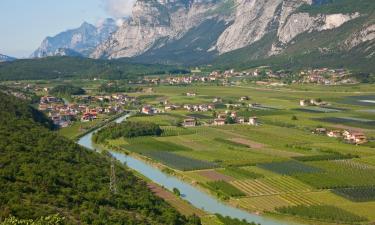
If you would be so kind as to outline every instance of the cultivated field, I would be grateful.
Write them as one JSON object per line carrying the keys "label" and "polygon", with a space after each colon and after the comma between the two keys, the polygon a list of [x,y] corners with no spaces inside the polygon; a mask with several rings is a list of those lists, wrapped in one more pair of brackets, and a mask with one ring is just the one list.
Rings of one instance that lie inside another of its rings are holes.
{"label": "cultivated field", "polygon": [[[154,86],[152,94],[140,94],[143,104],[160,106],[160,102],[166,100],[176,105],[193,104],[211,104],[214,97],[220,97],[222,101],[213,112],[190,112],[182,108],[176,110],[150,116],[137,116],[129,119],[136,121],[149,121],[159,124],[165,132],[159,137],[143,137],[110,141],[111,145],[116,145],[127,151],[142,155],[163,164],[176,174],[210,192],[224,201],[249,211],[307,221],[311,224],[364,224],[375,222],[375,214],[369,211],[375,210],[375,149],[374,145],[375,133],[375,115],[372,111],[375,106],[372,102],[375,90],[372,86],[337,86],[330,88],[308,85],[294,85],[278,88],[251,86],[223,87],[195,85],[191,86]],[[369,142],[362,145],[349,144],[339,138],[331,138],[326,135],[311,133],[317,128],[325,128],[329,130],[347,130],[365,133]],[[218,113],[227,111],[237,111],[237,116],[248,118],[254,116],[259,118],[259,126],[253,126],[246,124],[230,124],[222,126],[214,126],[210,125]],[[326,106],[312,106],[304,107],[299,105],[299,99],[318,99],[328,102]],[[198,126],[185,128],[178,124],[184,119],[193,117],[198,121]],[[216,217],[204,217],[207,223],[220,224]],[[186,92],[197,92],[195,97],[185,96]],[[240,96],[249,96],[249,100],[239,102]],[[250,107],[249,103],[259,103],[254,107]],[[229,107],[224,104],[239,104]]]}

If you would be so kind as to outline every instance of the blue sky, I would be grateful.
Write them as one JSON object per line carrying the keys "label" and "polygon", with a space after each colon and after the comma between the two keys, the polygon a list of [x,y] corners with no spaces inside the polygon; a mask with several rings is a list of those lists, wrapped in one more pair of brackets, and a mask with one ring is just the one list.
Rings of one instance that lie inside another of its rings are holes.
{"label": "blue sky", "polygon": [[111,12],[108,9],[108,3],[113,0],[0,0],[0,53],[12,56],[21,57],[27,57],[38,47],[43,39],[47,36],[51,36],[68,29],[77,27],[85,21],[93,24],[97,23],[100,19],[110,17]]}

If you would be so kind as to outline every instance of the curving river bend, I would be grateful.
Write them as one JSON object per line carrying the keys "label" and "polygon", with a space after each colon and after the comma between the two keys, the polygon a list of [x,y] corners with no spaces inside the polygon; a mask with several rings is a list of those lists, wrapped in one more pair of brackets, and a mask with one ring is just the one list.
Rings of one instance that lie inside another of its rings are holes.
{"label": "curving river bend", "polygon": [[[296,223],[280,221],[265,217],[256,215],[234,207],[227,205],[206,193],[203,192],[191,185],[172,176],[168,175],[140,160],[124,154],[113,151],[109,151],[116,159],[125,164],[130,168],[137,171],[154,182],[170,190],[177,188],[180,190],[182,198],[189,202],[194,206],[210,213],[218,213],[222,215],[240,219],[244,219],[250,222],[255,222],[264,225],[291,225]],[[87,134],[79,139],[78,144],[91,150],[95,150],[96,148],[92,141],[92,134],[101,128],[98,129]],[[116,120],[117,124],[125,120],[131,115],[126,115]]]}

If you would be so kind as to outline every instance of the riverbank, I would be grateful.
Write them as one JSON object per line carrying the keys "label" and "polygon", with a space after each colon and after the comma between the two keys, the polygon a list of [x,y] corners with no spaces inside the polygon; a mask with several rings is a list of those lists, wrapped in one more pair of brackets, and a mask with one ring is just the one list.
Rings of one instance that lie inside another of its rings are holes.
{"label": "riverbank", "polygon": [[[214,197],[185,182],[182,181],[178,178],[164,173],[141,160],[129,155],[110,150],[109,152],[118,160],[123,163],[126,163],[128,167],[136,171],[161,186],[171,191],[175,188],[181,191],[181,198],[189,202],[195,207],[203,210],[210,214],[220,214],[224,216],[228,216],[242,220],[244,219],[250,222],[255,222],[264,225],[290,225],[295,223],[283,221],[277,221],[270,218],[253,214],[225,204]],[[91,138],[95,130],[79,139],[78,143],[83,146],[94,151],[98,146],[93,145]],[[122,117],[118,119],[121,122]]]}

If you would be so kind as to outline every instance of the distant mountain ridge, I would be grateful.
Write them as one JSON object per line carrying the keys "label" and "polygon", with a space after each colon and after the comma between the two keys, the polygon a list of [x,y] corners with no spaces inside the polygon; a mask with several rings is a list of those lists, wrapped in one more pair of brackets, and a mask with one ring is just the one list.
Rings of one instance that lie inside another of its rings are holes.
{"label": "distant mountain ridge", "polygon": [[0,62],[5,62],[12,61],[16,60],[16,58],[1,54],[0,55]]}
{"label": "distant mountain ridge", "polygon": [[[228,55],[237,62],[247,63],[251,61],[265,59],[287,55],[307,55],[314,53],[311,57],[319,57],[330,52],[339,55],[349,55],[355,52],[356,57],[367,59],[374,57],[375,35],[375,1],[371,0],[204,0],[137,0],[134,5],[132,16],[105,38],[90,45],[89,51],[83,51],[77,47],[61,46],[58,48],[69,48],[87,57],[98,59],[107,59],[130,58],[135,62],[150,63],[195,65],[219,62],[231,62],[226,59]],[[333,40],[327,33],[336,35]],[[44,54],[35,54],[41,56]]]}
{"label": "distant mountain ridge", "polygon": [[64,32],[60,33],[53,37],[48,37],[44,39],[41,45],[37,50],[32,53],[31,58],[40,58],[50,56],[77,56],[79,55],[88,57],[96,47],[99,44],[108,38],[111,33],[117,30],[116,22],[112,19],[106,19],[101,24],[97,26],[84,22],[79,28],[75,29],[68,30]]}

